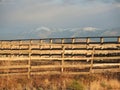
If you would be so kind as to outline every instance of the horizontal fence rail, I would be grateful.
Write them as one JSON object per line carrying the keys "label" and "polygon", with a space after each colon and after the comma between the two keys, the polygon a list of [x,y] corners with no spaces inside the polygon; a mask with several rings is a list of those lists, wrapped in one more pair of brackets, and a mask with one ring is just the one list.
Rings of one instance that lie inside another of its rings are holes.
{"label": "horizontal fence rail", "polygon": [[63,38],[43,39],[23,40],[1,40],[0,43],[0,76],[13,75],[28,75],[29,79],[31,75],[56,74],[83,74],[99,73],[108,72],[120,72],[120,38],[119,36],[113,37],[93,37],[67,38]]}

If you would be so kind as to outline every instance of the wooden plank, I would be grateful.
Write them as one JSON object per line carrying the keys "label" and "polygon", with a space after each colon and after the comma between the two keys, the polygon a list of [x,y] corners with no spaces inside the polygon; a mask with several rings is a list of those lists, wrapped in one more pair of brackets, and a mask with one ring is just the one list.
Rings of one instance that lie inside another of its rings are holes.
{"label": "wooden plank", "polygon": [[109,60],[120,59],[120,56],[115,56],[117,57],[94,57],[94,60]]}
{"label": "wooden plank", "polygon": [[[68,60],[90,60],[93,58],[89,57],[81,57],[77,58],[79,57],[69,58],[71,57],[65,58],[56,58],[58,57],[55,58],[51,57],[53,58],[49,58],[45,57],[47,58],[43,57],[44,58],[40,57],[33,57],[32,55],[31,60],[63,60],[61,59]],[[17,61],[17,60],[20,61],[22,60],[23,61],[29,60],[29,57],[13,57],[15,56],[11,57],[11,60],[10,59],[9,57],[0,57],[0,61]],[[117,57],[110,56],[112,57],[94,57],[94,60],[110,60],[117,59],[115,60],[120,59],[120,56],[115,56]]]}
{"label": "wooden plank", "polygon": [[28,65],[10,65],[12,66],[8,65],[10,66],[0,66],[0,69],[11,69],[14,68],[12,69],[21,68],[28,68],[30,66]]}
{"label": "wooden plank", "polygon": [[[116,47],[120,46],[120,44],[103,44],[97,43],[99,44],[89,44],[89,48],[92,48],[93,46],[97,48],[101,48],[102,46],[103,49],[112,48],[118,48]],[[84,43],[84,45],[85,45],[85,44]]]}
{"label": "wooden plank", "polygon": [[86,60],[91,59],[91,57],[85,58],[87,57],[75,58],[43,58],[35,57],[31,57],[32,60],[63,60],[61,59],[68,60]]}
{"label": "wooden plank", "polygon": [[[92,48],[94,46],[98,48],[102,48],[100,47],[105,48],[117,48],[117,46],[120,46],[120,44],[104,44],[100,45],[99,43],[97,44],[89,44],[89,48]],[[86,45],[88,44],[67,44],[61,43],[65,45],[63,46],[69,47],[67,46],[72,46],[72,45],[76,48],[86,48]],[[52,48],[56,48],[57,46],[61,46],[61,44],[54,44],[46,43],[48,44],[43,44],[39,43],[41,44],[37,43],[39,44],[33,44],[35,45],[48,46],[52,46]],[[23,46],[24,48],[28,48],[27,47],[29,44],[25,45],[20,45],[22,50]],[[34,48],[34,46],[33,48],[31,44],[31,49]],[[1,44],[4,46],[6,45]],[[9,45],[8,48],[9,50]],[[62,42],[63,42],[63,41],[62,40]],[[18,43],[18,45],[19,45],[19,44]],[[14,44],[14,46],[15,46],[15,45]],[[6,46],[6,48],[7,48],[7,47]]]}
{"label": "wooden plank", "polygon": [[[81,50],[74,50],[70,49],[72,50],[65,50],[65,53],[70,53],[68,54],[73,53],[77,54],[82,53],[80,54],[84,53],[83,54],[87,53],[91,53],[92,55],[92,50],[85,50],[87,49]],[[50,52],[54,54],[55,53],[61,53],[63,51],[61,50],[40,50],[42,51],[36,50],[32,50],[32,53],[37,53],[42,52],[40,53]],[[102,54],[106,53],[104,54],[109,53],[120,53],[120,50],[95,50],[96,52],[94,53],[99,54],[104,53]]]}
{"label": "wooden plank", "polygon": [[61,72],[59,71],[46,71],[42,72],[31,72],[31,75],[39,75],[50,74],[48,75],[53,74],[51,75],[57,74],[61,74]]}
{"label": "wooden plank", "polygon": [[[60,68],[63,66],[61,65],[40,65],[38,66],[31,66],[31,69],[46,68]],[[83,65],[79,64],[81,65],[64,65],[64,68],[82,68],[80,69],[86,68],[92,66],[89,64],[81,64]],[[0,69],[7,69],[10,68],[8,69],[14,68],[12,69],[21,68],[27,68],[30,66],[28,65],[14,65],[10,66],[0,66]],[[106,63],[102,64],[103,63],[99,64],[93,64],[93,67],[100,67],[113,66],[119,66],[120,64],[120,63]]]}
{"label": "wooden plank", "polygon": [[[42,75],[47,74],[52,75],[57,74],[61,74],[61,72],[57,71],[48,71],[44,72],[31,72],[31,75]],[[80,75],[89,74],[89,72],[65,72],[62,74],[67,75]]]}
{"label": "wooden plank", "polygon": [[[31,53],[36,54],[61,54],[62,52],[62,50],[31,50]],[[17,55],[22,54],[28,54],[29,52],[29,50],[11,50],[13,51],[9,50],[0,50],[0,54],[11,54],[9,53],[15,54],[19,54]],[[72,50],[65,50],[65,54],[72,54],[70,53],[75,54],[87,54],[85,53],[90,54],[92,54],[92,50],[74,50],[70,49]],[[95,54],[109,54],[116,53],[120,53],[120,50],[95,50]]]}
{"label": "wooden plank", "polygon": [[[44,75],[48,74],[50,75],[61,74],[61,72],[57,71],[46,71],[44,72],[31,72],[31,75],[43,75],[46,74]],[[69,75],[76,75],[79,74],[77,75],[85,74],[89,74],[89,72],[65,72],[62,74],[66,75],[64,74]]]}
{"label": "wooden plank", "polygon": [[64,75],[84,75],[89,74],[89,72],[64,72]]}
{"label": "wooden plank", "polygon": [[0,61],[22,61],[25,60],[23,61],[29,60],[29,57],[11,57],[11,60],[10,59],[9,57],[0,57]]}
{"label": "wooden plank", "polygon": [[[32,69],[45,68],[43,69],[48,68],[61,68],[63,66],[61,65],[42,65],[38,66],[31,66],[31,70]],[[90,65],[64,65],[64,68],[77,68],[82,69],[88,67],[90,67]]]}
{"label": "wooden plank", "polygon": [[95,54],[109,54],[116,53],[120,53],[120,50],[95,50]]}
{"label": "wooden plank", "polygon": [[3,74],[5,73],[1,74],[0,75],[1,76],[9,76],[22,75],[27,75],[29,73],[11,73]]}
{"label": "wooden plank", "polygon": [[[74,37],[75,39],[86,39],[86,38],[118,38],[119,36],[116,36],[116,37]],[[23,41],[22,43],[24,44],[30,44],[27,42],[31,40],[20,40]],[[51,38],[53,40],[54,39],[55,40],[55,39],[58,40],[58,39],[71,39],[71,38]],[[1,40],[5,42],[9,42],[10,40],[7,41],[7,40]],[[18,42],[19,40],[11,40],[16,42]],[[48,40],[48,39],[40,39],[40,40]],[[37,39],[35,39],[32,41],[37,40]],[[39,40],[39,39],[38,39]],[[98,42],[99,42],[99,41]]]}
{"label": "wooden plank", "polygon": [[27,72],[27,68],[16,68],[14,69],[10,69],[8,72],[8,69],[1,69],[0,72],[1,74],[12,73],[22,73]]}
{"label": "wooden plank", "polygon": [[[120,72],[120,69],[112,68],[114,69],[93,69],[93,72],[91,73],[100,73],[113,72]],[[39,75],[50,74],[48,75],[53,74],[51,75],[57,74],[61,74],[61,72],[57,71],[47,71],[43,72],[31,72],[31,75]],[[89,74],[89,72],[64,72],[64,76],[65,74],[68,75],[78,75],[85,74]],[[7,76],[10,75],[8,76],[21,75],[26,75],[29,73],[9,73],[7,74],[0,74],[0,76]]]}
{"label": "wooden plank", "polygon": [[31,66],[31,69],[35,69],[42,68],[61,68],[63,66],[59,65],[41,65],[37,66]]}
{"label": "wooden plank", "polygon": [[119,66],[120,64],[120,63],[103,63],[99,64],[93,64],[93,67],[97,67],[100,66],[98,67],[110,66]]}
{"label": "wooden plank", "polygon": [[109,69],[93,69],[93,71],[91,72],[96,73],[103,73],[106,72],[104,73],[109,72],[120,72],[120,69],[116,68],[113,68]]}
{"label": "wooden plank", "polygon": [[[77,68],[81,69],[90,67],[92,65],[90,64],[81,64],[75,65],[77,64],[73,65],[70,65],[66,64],[65,66],[64,64],[64,68]],[[38,66],[31,66],[31,69],[46,68],[61,68],[62,66],[63,65],[40,65]],[[101,67],[114,66],[119,66],[120,64],[120,63],[103,63],[99,64],[93,64],[93,67]]]}
{"label": "wooden plank", "polygon": [[[67,44],[65,42],[64,44],[64,39],[62,39],[61,43],[43,43],[41,40],[40,43],[32,43],[31,46],[41,45],[45,46],[43,45],[47,45],[50,46],[48,45],[58,46],[62,44],[70,46],[69,45],[75,44],[73,45],[77,46],[79,45],[83,46],[87,44],[88,43],[82,43],[84,44],[80,43],[79,44],[77,43],[74,42],[76,41],[72,41],[75,43],[72,43],[72,42]],[[25,44],[19,43],[21,44],[17,43],[18,44],[15,43],[12,45],[16,46],[20,46],[18,45],[24,46],[28,46],[29,44],[30,43]],[[95,44],[90,43],[90,45],[101,45],[101,43],[93,43]],[[5,46],[8,46],[8,44],[1,43]],[[117,43],[110,43],[111,45],[115,45]],[[109,42],[108,44],[104,43],[106,44],[104,45],[109,45]],[[89,40],[88,39],[88,41],[89,41]],[[21,40],[21,42],[22,42],[22,41]]]}
{"label": "wooden plank", "polygon": [[[102,63],[100,64],[93,64],[92,68],[93,67],[100,67],[113,66],[119,66],[120,64],[120,63]],[[78,65],[66,65],[63,67],[68,68],[86,68],[91,66],[91,64],[80,64]],[[50,66],[49,65],[49,67],[50,67]],[[56,67],[57,67],[57,66],[56,65]]]}
{"label": "wooden plank", "polygon": [[29,52],[29,50],[11,50],[13,51],[9,50],[0,50],[0,54],[11,54],[9,53],[16,54],[28,54]]}

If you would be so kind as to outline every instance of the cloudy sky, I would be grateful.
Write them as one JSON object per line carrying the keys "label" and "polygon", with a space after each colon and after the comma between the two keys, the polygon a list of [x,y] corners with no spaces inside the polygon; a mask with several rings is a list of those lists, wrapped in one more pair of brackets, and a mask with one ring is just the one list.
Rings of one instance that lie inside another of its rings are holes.
{"label": "cloudy sky", "polygon": [[[120,27],[120,0],[0,0],[0,39],[11,39],[22,38],[22,35],[25,34],[27,35],[27,32],[35,31],[42,27],[47,28],[47,30],[50,28],[54,29],[57,31],[59,29],[65,29],[69,28],[71,29],[78,28],[82,28],[86,30],[87,31],[93,31],[97,29],[106,30]],[[30,38],[35,38],[32,34]]]}

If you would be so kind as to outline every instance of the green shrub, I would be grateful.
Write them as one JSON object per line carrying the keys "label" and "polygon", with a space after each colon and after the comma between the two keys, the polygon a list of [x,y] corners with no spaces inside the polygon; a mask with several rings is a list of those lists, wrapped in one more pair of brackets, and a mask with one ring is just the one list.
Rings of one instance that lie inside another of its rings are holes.
{"label": "green shrub", "polygon": [[101,87],[105,88],[107,86],[105,82],[102,82],[100,83]]}
{"label": "green shrub", "polygon": [[84,90],[84,88],[83,84],[75,80],[70,84],[72,85],[68,86],[68,90]]}

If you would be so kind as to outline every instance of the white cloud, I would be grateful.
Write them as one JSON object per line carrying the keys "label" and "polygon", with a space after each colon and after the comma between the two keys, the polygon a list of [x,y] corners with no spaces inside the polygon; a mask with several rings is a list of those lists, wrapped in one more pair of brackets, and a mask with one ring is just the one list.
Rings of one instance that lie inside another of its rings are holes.
{"label": "white cloud", "polygon": [[94,31],[98,30],[98,28],[92,27],[84,27],[83,30],[86,31]]}

